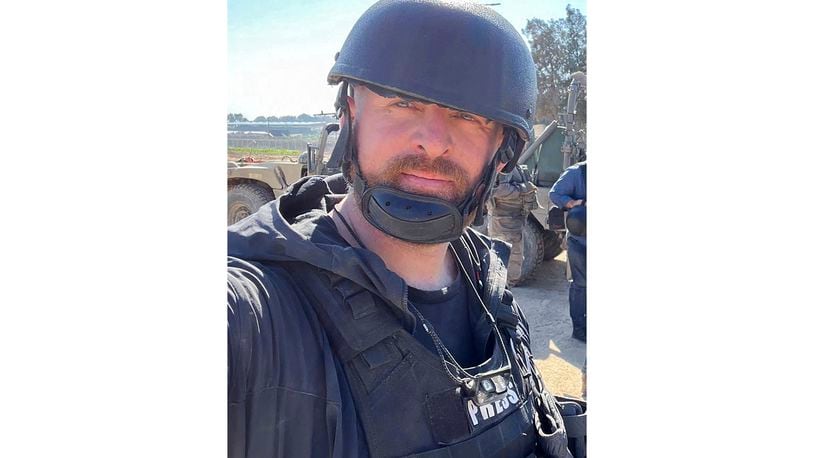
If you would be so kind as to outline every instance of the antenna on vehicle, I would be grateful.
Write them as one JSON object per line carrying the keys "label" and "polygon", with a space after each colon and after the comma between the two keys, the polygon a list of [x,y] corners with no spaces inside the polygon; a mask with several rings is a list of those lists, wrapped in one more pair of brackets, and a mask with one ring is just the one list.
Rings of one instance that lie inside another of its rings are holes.
{"label": "antenna on vehicle", "polygon": [[324,110],[321,110],[320,113],[313,114],[312,116],[334,116],[335,118],[335,112],[325,113]]}

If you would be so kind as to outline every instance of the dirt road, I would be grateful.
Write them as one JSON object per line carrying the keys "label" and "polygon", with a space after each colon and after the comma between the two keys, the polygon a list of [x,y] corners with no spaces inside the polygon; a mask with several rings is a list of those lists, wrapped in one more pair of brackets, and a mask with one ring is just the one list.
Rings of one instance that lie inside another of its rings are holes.
{"label": "dirt road", "polygon": [[512,292],[527,317],[530,326],[532,350],[536,363],[542,374],[547,387],[554,394],[581,398],[585,397],[585,381],[583,377],[586,353],[586,344],[571,337],[571,325],[568,310],[568,283],[565,276],[566,253],[564,252],[556,258],[540,265],[532,278],[523,286],[512,288]]}

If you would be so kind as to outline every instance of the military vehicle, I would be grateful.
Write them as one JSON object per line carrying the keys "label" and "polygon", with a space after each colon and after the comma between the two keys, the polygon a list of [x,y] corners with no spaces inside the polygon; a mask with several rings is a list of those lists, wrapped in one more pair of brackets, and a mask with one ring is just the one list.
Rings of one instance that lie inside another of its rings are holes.
{"label": "military vehicle", "polygon": [[266,161],[259,161],[249,158],[237,161],[228,161],[227,166],[227,190],[228,196],[227,223],[231,225],[257,211],[261,206],[274,199],[284,191],[288,186],[306,175],[329,173],[325,165],[324,153],[329,134],[339,129],[339,124],[333,123],[325,126],[322,131],[318,145],[308,144],[306,151],[302,152],[297,160],[289,159]]}
{"label": "military vehicle", "polygon": [[528,278],[539,263],[552,259],[564,250],[565,228],[562,212],[553,205],[548,196],[549,190],[566,168],[586,158],[586,139],[585,126],[577,122],[577,103],[586,93],[586,75],[582,72],[574,72],[568,91],[568,97],[565,111],[561,113],[558,121],[552,121],[522,153],[517,165],[526,169],[531,181],[537,188],[536,196],[540,208],[531,210],[523,230],[524,256],[520,279]]}

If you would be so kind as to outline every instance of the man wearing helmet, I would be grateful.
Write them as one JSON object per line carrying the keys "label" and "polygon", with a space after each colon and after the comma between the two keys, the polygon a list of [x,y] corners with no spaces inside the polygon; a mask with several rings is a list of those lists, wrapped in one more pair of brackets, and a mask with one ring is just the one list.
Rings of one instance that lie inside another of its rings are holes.
{"label": "man wearing helmet", "polygon": [[229,228],[229,456],[570,456],[560,408],[544,387],[532,360],[526,321],[506,285],[508,246],[466,228],[481,215],[497,172],[512,168],[528,134],[536,95],[534,64],[523,40],[506,20],[482,5],[440,0],[381,0],[364,13],[350,33],[327,79],[340,86],[337,102],[342,129],[330,162],[342,168],[343,175],[304,178],[278,199]]}
{"label": "man wearing helmet", "polygon": [[[354,123],[355,145],[358,150],[358,169],[351,163],[350,181],[358,184],[362,176],[370,189],[385,188],[455,203],[464,201],[470,196],[503,139],[503,129],[500,124],[481,116],[393,94],[384,97],[364,84],[353,83],[354,97],[347,97],[348,121]],[[352,199],[343,199],[335,209],[341,228],[355,233],[367,248],[383,257],[389,269],[397,273],[411,286],[427,290],[435,290],[450,285],[457,271],[453,255],[448,252],[447,243],[424,243],[378,229],[365,219],[362,198],[357,186],[350,190]],[[477,215],[471,213],[461,225],[468,226]],[[423,202],[412,202],[409,198],[406,205],[420,208]],[[404,256],[404,250],[409,250],[421,256]]]}
{"label": "man wearing helmet", "polygon": [[587,241],[586,234],[587,166],[587,161],[582,161],[567,168],[552,186],[549,192],[549,196],[553,204],[569,213],[566,219],[567,233],[567,252],[571,275],[569,287],[569,308],[572,324],[572,337],[585,342],[587,337],[586,278],[586,265]]}

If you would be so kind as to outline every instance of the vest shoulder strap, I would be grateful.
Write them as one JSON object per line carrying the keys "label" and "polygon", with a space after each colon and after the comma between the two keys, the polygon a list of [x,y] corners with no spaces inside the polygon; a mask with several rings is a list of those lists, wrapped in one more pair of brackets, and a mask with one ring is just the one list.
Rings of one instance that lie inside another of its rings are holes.
{"label": "vest shoulder strap", "polygon": [[373,350],[364,356],[374,365],[384,357],[382,351],[375,348],[377,344],[404,328],[403,324],[387,307],[376,303],[383,300],[357,283],[334,274],[304,263],[292,262],[288,267],[300,281],[300,285],[308,285],[302,288],[327,333],[332,347],[342,362],[346,362],[369,350]]}

